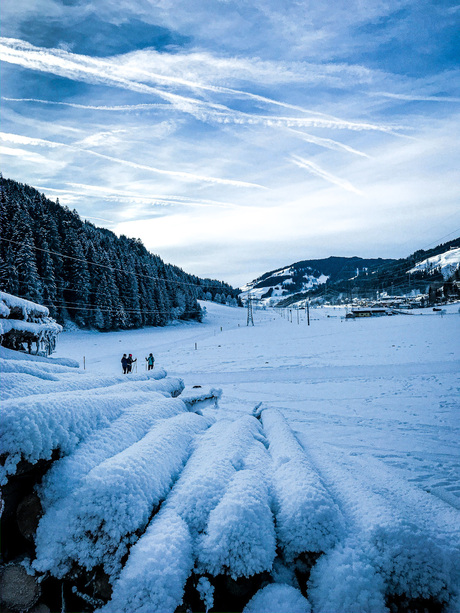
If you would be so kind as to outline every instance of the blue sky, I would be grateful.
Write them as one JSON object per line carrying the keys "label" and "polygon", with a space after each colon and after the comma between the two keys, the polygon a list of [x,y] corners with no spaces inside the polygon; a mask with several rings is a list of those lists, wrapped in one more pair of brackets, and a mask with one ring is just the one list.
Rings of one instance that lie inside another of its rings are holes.
{"label": "blue sky", "polygon": [[3,175],[33,185],[94,223],[142,240],[150,250],[191,273],[219,278],[239,286],[267,271],[298,260],[340,255],[399,257],[460,233],[459,181],[460,51],[460,4],[439,0],[336,0],[330,3],[294,0],[98,0],[97,4],[78,0],[2,0],[0,149]]}

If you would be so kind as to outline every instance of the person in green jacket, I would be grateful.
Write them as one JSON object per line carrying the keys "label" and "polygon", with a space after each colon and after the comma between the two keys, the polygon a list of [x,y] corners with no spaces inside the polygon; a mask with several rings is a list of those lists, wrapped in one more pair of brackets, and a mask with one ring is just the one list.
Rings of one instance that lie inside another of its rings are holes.
{"label": "person in green jacket", "polygon": [[152,370],[154,368],[154,364],[155,360],[154,357],[152,353],[150,353],[148,357],[145,358],[147,362],[148,370]]}

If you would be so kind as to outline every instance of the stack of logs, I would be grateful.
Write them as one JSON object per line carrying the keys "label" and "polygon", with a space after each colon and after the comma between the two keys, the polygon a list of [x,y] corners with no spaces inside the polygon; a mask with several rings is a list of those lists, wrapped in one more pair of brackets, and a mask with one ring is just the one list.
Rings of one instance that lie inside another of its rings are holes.
{"label": "stack of logs", "polygon": [[[15,475],[11,477],[6,485],[2,487],[0,507],[1,513],[0,603],[0,612],[5,613],[44,613],[74,611],[91,612],[109,600],[111,595],[111,587],[107,577],[100,568],[89,573],[77,567],[63,580],[58,580],[48,574],[37,574],[30,565],[35,556],[34,540],[39,521],[43,513],[39,498],[35,491],[43,476],[57,457],[56,453],[51,460],[46,461],[42,460],[33,465],[27,462],[21,462]],[[0,463],[6,459],[0,458]]]}

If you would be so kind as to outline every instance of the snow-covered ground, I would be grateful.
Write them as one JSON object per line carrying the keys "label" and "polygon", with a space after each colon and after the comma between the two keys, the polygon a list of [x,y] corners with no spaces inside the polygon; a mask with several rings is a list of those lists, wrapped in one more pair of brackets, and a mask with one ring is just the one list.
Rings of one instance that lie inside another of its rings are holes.
{"label": "snow-covered ground", "polygon": [[[274,582],[244,601],[248,612],[290,611],[349,613],[388,611],[387,596],[444,602],[449,613],[456,611],[460,601],[460,464],[459,439],[460,305],[451,305],[442,311],[420,310],[405,315],[345,320],[343,308],[311,309],[311,325],[294,311],[255,310],[253,326],[246,326],[246,310],[206,302],[206,321],[117,333],[63,332],[54,356],[59,365],[5,360],[6,445],[11,456],[4,468],[13,472],[19,458],[14,449],[30,460],[48,457],[58,447],[67,454],[46,475],[40,493],[46,512],[38,528],[36,569],[63,576],[75,561],[89,569],[101,563],[114,582],[113,597],[104,612],[174,610],[181,600],[185,583],[193,567],[203,604],[219,606],[219,575],[226,574],[235,579],[269,571]],[[220,405],[202,408],[203,416],[192,413],[186,398],[195,391],[221,388]],[[121,354],[137,356],[137,375],[121,375]],[[313,566],[308,587],[297,557],[305,554]],[[145,372],[145,358],[152,350],[156,360],[154,373]],[[65,366],[62,357],[80,361],[80,371]],[[119,562],[131,546],[129,558],[122,570]],[[47,436],[37,436],[37,428],[46,430]],[[148,517],[160,505],[160,513]]]}
{"label": "snow-covered ground", "polygon": [[310,327],[302,314],[298,324],[296,311],[284,318],[274,310],[255,310],[255,327],[246,325],[246,310],[204,302],[208,313],[203,324],[188,323],[141,330],[109,333],[65,332],[59,338],[56,357],[70,357],[82,363],[84,355],[88,374],[118,374],[121,370],[120,360],[123,353],[131,353],[138,358],[138,372],[145,368],[145,358],[151,350],[156,358],[156,368],[164,368],[170,376],[181,376],[187,386],[211,384],[224,390],[219,405],[221,415],[230,417],[251,412],[257,403],[280,409],[291,425],[311,450],[323,455],[331,448],[336,453],[365,458],[370,455],[399,474],[460,508],[459,439],[460,305],[448,305],[445,314],[428,309],[412,311],[410,315],[344,320],[344,308],[312,308]]}

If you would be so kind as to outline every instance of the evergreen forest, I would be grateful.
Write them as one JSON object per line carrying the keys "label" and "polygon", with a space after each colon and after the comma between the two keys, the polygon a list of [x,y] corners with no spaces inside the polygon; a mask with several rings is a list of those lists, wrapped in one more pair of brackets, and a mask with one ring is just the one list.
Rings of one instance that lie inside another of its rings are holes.
{"label": "evergreen forest", "polygon": [[61,323],[75,322],[76,326],[104,331],[164,325],[174,319],[202,321],[203,312],[197,300],[204,299],[234,305],[238,304],[238,291],[225,283],[188,274],[178,267],[164,263],[160,257],[149,252],[139,240],[120,236],[81,219],[77,212],[50,200],[34,188],[10,179],[0,178],[1,243],[0,248],[0,290],[48,306],[51,316]]}

